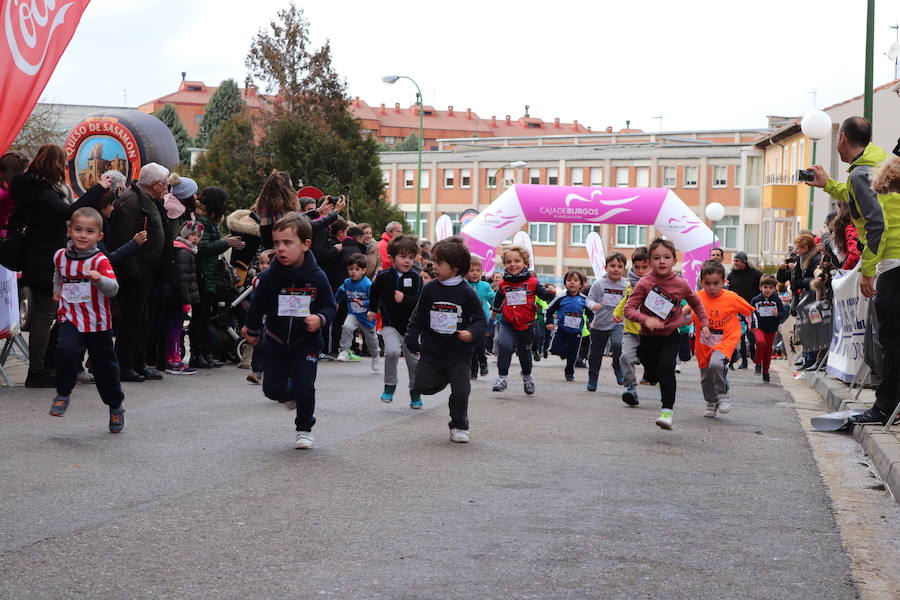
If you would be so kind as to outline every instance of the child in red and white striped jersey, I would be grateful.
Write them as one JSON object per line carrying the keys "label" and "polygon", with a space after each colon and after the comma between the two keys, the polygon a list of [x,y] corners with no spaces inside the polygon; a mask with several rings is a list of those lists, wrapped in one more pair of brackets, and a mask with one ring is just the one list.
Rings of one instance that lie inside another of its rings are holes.
{"label": "child in red and white striped jersey", "polygon": [[124,398],[119,379],[119,368],[112,337],[112,322],[109,299],[118,293],[118,282],[108,259],[97,247],[97,242],[102,239],[102,217],[95,209],[85,207],[75,211],[70,219],[68,248],[58,250],[54,256],[54,299],[58,301],[59,340],[56,352],[57,371],[56,380],[57,395],[50,410],[52,416],[63,416],[68,406],[70,395],[75,385],[81,359],[86,348],[92,363],[96,386],[103,402],[109,406],[110,415],[109,428],[112,433],[120,433],[124,427]]}

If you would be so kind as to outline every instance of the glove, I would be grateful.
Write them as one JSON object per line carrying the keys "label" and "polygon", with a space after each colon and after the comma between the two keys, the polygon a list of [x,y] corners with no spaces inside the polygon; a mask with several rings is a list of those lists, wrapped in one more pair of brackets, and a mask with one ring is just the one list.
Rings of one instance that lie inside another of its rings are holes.
{"label": "glove", "polygon": [[184,304],[181,309],[183,313],[183,314],[187,314],[190,312],[191,306],[190,304]]}

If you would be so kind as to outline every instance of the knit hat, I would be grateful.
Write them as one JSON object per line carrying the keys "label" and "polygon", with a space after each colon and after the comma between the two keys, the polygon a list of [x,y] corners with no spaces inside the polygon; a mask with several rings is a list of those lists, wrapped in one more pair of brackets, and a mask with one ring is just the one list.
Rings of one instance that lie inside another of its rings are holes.
{"label": "knit hat", "polygon": [[748,257],[745,251],[740,251],[736,253],[735,254],[733,258],[736,260],[743,262],[745,264],[749,264]]}
{"label": "knit hat", "polygon": [[186,239],[192,234],[196,233],[202,235],[204,228],[203,224],[197,221],[190,220],[185,222],[182,228],[180,233],[180,237]]}
{"label": "knit hat", "polygon": [[[171,192],[178,200],[184,200],[194,195],[198,190],[198,185],[192,178],[177,176],[177,182],[172,184]],[[170,177],[170,183],[175,178]]]}
{"label": "knit hat", "polygon": [[185,212],[186,208],[179,199],[169,192],[164,197],[163,204],[167,214],[168,218],[173,219],[179,218]]}

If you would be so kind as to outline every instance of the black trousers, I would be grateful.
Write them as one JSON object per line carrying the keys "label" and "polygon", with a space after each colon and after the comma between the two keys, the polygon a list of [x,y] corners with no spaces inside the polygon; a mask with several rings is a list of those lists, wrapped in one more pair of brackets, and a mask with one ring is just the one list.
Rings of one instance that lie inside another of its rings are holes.
{"label": "black trousers", "polygon": [[471,374],[473,376],[477,376],[481,367],[486,367],[487,361],[485,347],[485,342],[486,338],[483,335],[474,340],[474,349],[471,361],[470,360]]}
{"label": "black trousers", "polygon": [[551,348],[552,353],[566,360],[564,371],[565,376],[574,376],[575,361],[577,360],[582,341],[581,332],[570,333],[557,326]]}
{"label": "black trousers", "polygon": [[318,362],[322,344],[321,337],[314,346],[288,348],[265,336],[256,351],[261,353],[264,374],[263,383],[263,392],[266,397],[282,403],[292,401],[296,402],[296,412],[295,425],[297,431],[311,431],[316,422],[314,415],[315,405],[315,384]]}
{"label": "black trousers", "polygon": [[450,420],[448,424],[450,429],[469,430],[467,411],[468,401],[471,388],[469,370],[471,366],[463,362],[448,364],[441,364],[426,362],[422,359],[417,366],[413,390],[424,395],[434,395],[450,384],[451,392],[449,399]]}
{"label": "black trousers", "polygon": [[645,377],[650,384],[658,383],[660,387],[662,406],[666,410],[674,407],[676,393],[675,360],[678,353],[681,341],[681,337],[677,330],[667,336],[653,336],[641,335],[640,343],[637,351],[638,357],[645,370]]}
{"label": "black trousers", "polygon": [[111,331],[82,333],[70,322],[60,323],[58,343],[55,354],[56,362],[56,380],[57,394],[68,397],[74,388],[78,372],[81,370],[81,361],[86,349],[90,358],[96,387],[104,403],[113,409],[119,408],[124,398],[120,382],[120,372],[112,337]]}
{"label": "black trousers", "polygon": [[878,321],[878,338],[881,344],[883,365],[881,382],[876,390],[875,408],[887,415],[891,414],[900,400],[900,312],[897,300],[900,296],[900,268],[894,268],[878,276],[876,283],[876,295],[873,301]]}
{"label": "black trousers", "polygon": [[596,382],[599,376],[607,343],[610,343],[612,351],[612,366],[617,379],[623,375],[620,366],[620,360],[622,352],[622,346],[624,334],[624,326],[620,324],[616,324],[612,329],[604,331],[594,329],[590,329],[590,346],[588,380]]}
{"label": "black trousers", "polygon": [[522,375],[527,376],[531,375],[532,369],[532,359],[531,350],[534,338],[534,327],[529,327],[524,330],[516,330],[511,324],[501,320],[499,330],[498,357],[498,375],[505,378],[508,374],[514,349],[519,359]]}
{"label": "black trousers", "polygon": [[117,324],[115,347],[119,365],[122,371],[133,370],[142,370],[146,367],[145,355],[148,333],[147,303],[153,275],[149,272],[142,272],[138,274],[119,278],[119,291],[116,297],[119,314],[113,322]]}

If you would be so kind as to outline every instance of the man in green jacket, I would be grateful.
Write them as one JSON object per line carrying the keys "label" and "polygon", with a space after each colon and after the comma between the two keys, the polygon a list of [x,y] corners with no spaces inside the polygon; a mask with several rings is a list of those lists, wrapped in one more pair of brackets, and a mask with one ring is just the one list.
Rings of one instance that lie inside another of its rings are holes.
{"label": "man in green jacket", "polygon": [[852,219],[864,248],[861,257],[861,293],[868,298],[873,298],[876,315],[879,322],[878,335],[883,354],[882,382],[876,391],[876,402],[872,408],[849,420],[854,423],[885,423],[900,399],[900,311],[897,301],[900,296],[900,204],[900,193],[878,194],[871,189],[876,169],[887,157],[886,153],[871,142],[871,124],[862,117],[850,117],[841,124],[837,139],[837,149],[842,161],[849,164],[849,175],[847,183],[841,183],[829,178],[824,168],[818,165],[811,167],[815,174],[815,180],[809,184],[822,188],[834,199],[849,204]]}

